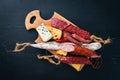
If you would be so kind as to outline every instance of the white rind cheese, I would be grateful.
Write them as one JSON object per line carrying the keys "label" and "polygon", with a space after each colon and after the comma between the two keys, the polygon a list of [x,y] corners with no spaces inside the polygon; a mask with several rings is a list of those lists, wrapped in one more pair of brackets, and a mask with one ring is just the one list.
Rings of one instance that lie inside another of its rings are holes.
{"label": "white rind cheese", "polygon": [[43,22],[39,27],[36,28],[37,31],[40,36],[44,42],[45,42],[51,39],[52,37],[52,35],[49,31],[44,24]]}

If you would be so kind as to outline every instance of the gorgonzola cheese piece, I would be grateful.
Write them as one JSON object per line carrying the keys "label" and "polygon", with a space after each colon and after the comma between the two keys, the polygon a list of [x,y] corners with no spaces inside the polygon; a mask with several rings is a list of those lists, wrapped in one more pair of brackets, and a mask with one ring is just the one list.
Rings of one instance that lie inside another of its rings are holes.
{"label": "gorgonzola cheese piece", "polygon": [[43,22],[39,27],[36,28],[37,31],[40,36],[44,42],[45,42],[51,39],[52,37],[52,35],[49,31],[44,24]]}

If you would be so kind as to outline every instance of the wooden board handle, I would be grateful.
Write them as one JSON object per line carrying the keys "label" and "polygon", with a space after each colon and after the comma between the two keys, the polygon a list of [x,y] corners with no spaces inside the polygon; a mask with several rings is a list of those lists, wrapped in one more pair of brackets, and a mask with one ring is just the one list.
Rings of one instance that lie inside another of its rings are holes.
{"label": "wooden board handle", "polygon": [[[42,19],[40,15],[40,11],[39,10],[35,10],[33,11],[32,11],[29,13],[28,14],[26,17],[25,21],[25,25],[27,30],[34,29],[36,28],[43,22],[48,25],[50,25],[50,19],[46,20]],[[30,22],[33,17],[35,17],[35,19],[33,23],[30,23]]]}
{"label": "wooden board handle", "polygon": [[[39,23],[40,19],[39,21],[40,16],[39,12],[40,14],[39,10],[35,10],[31,12],[26,16],[25,23],[26,29],[29,30],[33,28],[34,28],[38,27]],[[31,25],[30,20],[33,18],[31,17],[35,17],[35,19],[33,23]]]}

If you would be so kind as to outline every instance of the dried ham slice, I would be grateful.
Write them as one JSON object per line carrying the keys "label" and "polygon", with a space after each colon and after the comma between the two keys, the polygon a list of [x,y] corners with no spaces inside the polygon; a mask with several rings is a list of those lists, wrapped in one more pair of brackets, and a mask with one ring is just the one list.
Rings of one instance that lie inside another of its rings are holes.
{"label": "dried ham slice", "polygon": [[66,28],[67,26],[66,27],[67,23],[63,21],[56,18],[52,18],[51,21],[51,26],[52,26],[58,29],[62,30]]}
{"label": "dried ham slice", "polygon": [[74,34],[74,33],[81,37],[85,39],[89,39],[90,37],[90,33],[89,32],[78,27],[71,24],[67,24],[66,22],[56,18],[52,18],[51,21],[51,26],[55,27],[55,28],[69,32]]}

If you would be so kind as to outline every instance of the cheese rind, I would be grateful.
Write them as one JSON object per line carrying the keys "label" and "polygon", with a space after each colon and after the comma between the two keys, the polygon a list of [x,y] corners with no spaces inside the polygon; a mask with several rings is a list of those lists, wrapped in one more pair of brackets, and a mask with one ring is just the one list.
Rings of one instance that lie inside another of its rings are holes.
{"label": "cheese rind", "polygon": [[39,27],[36,28],[37,31],[43,41],[45,42],[51,39],[52,38],[52,34],[50,32],[46,27],[43,22]]}

